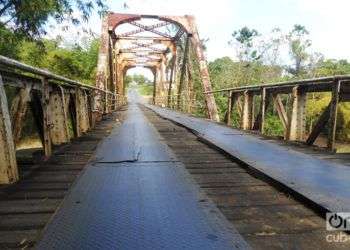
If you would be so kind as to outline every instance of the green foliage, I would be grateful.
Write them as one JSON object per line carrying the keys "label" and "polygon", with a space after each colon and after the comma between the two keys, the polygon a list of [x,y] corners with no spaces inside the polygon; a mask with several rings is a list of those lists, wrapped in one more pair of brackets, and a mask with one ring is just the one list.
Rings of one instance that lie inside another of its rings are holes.
{"label": "green foliage", "polygon": [[43,40],[41,44],[35,42],[23,41],[19,44],[17,57],[20,61],[37,67],[44,68],[63,76],[90,84],[93,84],[95,80],[96,69],[98,56],[99,41],[95,39],[88,44],[87,48],[83,48],[79,46],[74,46],[71,48],[62,47],[56,40]]}
{"label": "green foliage", "polygon": [[139,85],[149,84],[152,82],[143,75],[141,74],[135,74],[131,76],[131,81],[132,81]]}
{"label": "green foliage", "polygon": [[37,38],[46,32],[47,23],[50,18],[59,23],[64,21],[68,21],[72,24],[77,25],[83,21],[87,21],[94,10],[95,10],[102,14],[106,11],[106,7],[105,0],[92,0],[90,1],[74,0],[3,0],[0,3],[0,27],[6,27],[11,29],[17,34],[22,35],[28,38]]}
{"label": "green foliage", "polygon": [[284,129],[282,123],[279,118],[275,115],[270,114],[272,113],[268,113],[265,119],[265,134],[271,136],[283,136],[284,132]]}
{"label": "green foliage", "polygon": [[310,56],[307,49],[311,47],[311,40],[306,37],[310,34],[309,33],[305,27],[301,25],[294,25],[294,27],[292,31],[287,35],[287,39],[289,43],[289,49],[290,55],[294,63],[293,67],[289,67],[287,68],[288,72],[295,76],[299,76],[306,73],[305,70],[305,63]]}
{"label": "green foliage", "polygon": [[238,42],[239,46],[239,51],[238,56],[241,61],[243,61],[250,62],[259,60],[262,56],[258,54],[258,50],[254,47],[254,42],[255,38],[259,35],[258,31],[254,29],[250,29],[247,27],[243,27],[243,28],[233,32],[232,36],[233,38],[234,39],[229,42],[229,44],[234,44],[234,42]]}
{"label": "green foliage", "polygon": [[153,88],[154,88],[152,84],[148,84],[144,83],[145,84],[139,84],[137,88],[138,88],[138,91],[140,95],[145,96],[152,96],[153,94]]}

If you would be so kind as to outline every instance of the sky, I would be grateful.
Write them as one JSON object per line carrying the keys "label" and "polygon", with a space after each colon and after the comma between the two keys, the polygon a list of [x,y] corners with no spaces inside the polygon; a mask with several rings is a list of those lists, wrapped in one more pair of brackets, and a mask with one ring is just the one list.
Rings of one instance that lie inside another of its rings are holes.
{"label": "sky", "polygon": [[[310,37],[313,44],[313,50],[324,54],[326,58],[343,59],[350,59],[350,43],[349,20],[350,0],[233,0],[217,0],[215,1],[203,0],[128,0],[124,1],[116,0],[108,0],[107,2],[111,10],[115,12],[144,14],[173,15],[182,15],[186,14],[195,15],[201,38],[209,38],[207,45],[207,56],[209,60],[225,56],[234,56],[234,49],[227,44],[231,37],[233,31],[246,26],[256,29],[261,33],[267,33],[277,26],[285,32],[290,31],[294,24],[300,24],[306,26],[310,33]],[[95,32],[99,33],[101,24],[98,17],[95,17],[90,21],[94,23],[93,27]],[[124,2],[126,2],[129,8],[124,10]]]}
{"label": "sky", "polygon": [[[106,0],[112,12],[126,13],[168,15],[183,15],[188,14],[196,17],[198,27],[201,38],[209,38],[207,44],[207,56],[210,61],[220,57],[227,56],[234,57],[235,52],[233,48],[228,45],[232,32],[245,26],[256,29],[262,34],[267,33],[277,26],[285,32],[290,31],[294,24],[300,24],[305,26],[309,30],[313,51],[322,53],[326,58],[339,59],[346,59],[350,60],[350,38],[348,12],[350,8],[350,0],[238,0],[217,0],[215,1],[203,0]],[[93,31],[99,34],[101,27],[101,20],[97,15],[92,17],[88,25],[92,27]],[[124,2],[129,6],[126,10],[124,7]]]}

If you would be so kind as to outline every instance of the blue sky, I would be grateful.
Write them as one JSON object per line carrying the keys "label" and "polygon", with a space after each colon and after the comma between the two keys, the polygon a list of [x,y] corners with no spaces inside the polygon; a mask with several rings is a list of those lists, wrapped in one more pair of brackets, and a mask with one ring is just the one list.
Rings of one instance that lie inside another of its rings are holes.
{"label": "blue sky", "polygon": [[[350,60],[350,38],[348,12],[350,9],[350,0],[244,0],[218,0],[214,1],[186,0],[107,0],[109,6],[111,11],[125,13],[171,15],[179,15],[190,14],[196,16],[201,38],[209,38],[207,45],[207,56],[209,60],[224,56],[234,57],[235,53],[234,49],[228,45],[232,32],[244,26],[256,29],[261,33],[267,33],[277,26],[285,32],[291,30],[294,24],[300,24],[305,26],[310,32],[310,37],[313,43],[313,51],[322,53],[326,58],[345,59]],[[100,33],[101,25],[101,21],[97,15],[92,17],[87,26],[91,27],[96,33]],[[67,33],[63,36],[69,39],[75,39],[72,34]],[[123,8],[125,1],[129,7],[127,10]],[[52,34],[61,33],[57,31]]]}

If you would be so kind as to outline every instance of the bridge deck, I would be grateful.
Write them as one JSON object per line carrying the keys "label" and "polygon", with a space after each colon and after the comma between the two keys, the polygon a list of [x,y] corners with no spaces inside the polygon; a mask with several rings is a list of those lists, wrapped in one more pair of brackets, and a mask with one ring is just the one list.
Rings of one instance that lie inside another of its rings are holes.
{"label": "bridge deck", "polygon": [[42,240],[37,249],[190,249],[229,249],[236,248],[245,249],[249,247],[243,239],[213,204],[206,197],[191,180],[183,165],[179,162],[144,116],[136,104],[131,104],[128,111],[127,118],[120,128],[118,128],[100,145],[95,158],[86,169],[72,189],[46,230]]}
{"label": "bridge deck", "polygon": [[101,122],[90,132],[66,145],[63,145],[56,149],[54,155],[46,162],[40,162],[27,153],[20,152],[19,168],[22,180],[14,185],[0,187],[0,249],[25,248],[32,248],[36,243],[42,230],[50,219],[62,201],[74,181],[80,173],[94,153],[99,142],[109,134],[111,130],[116,124],[116,118],[121,119],[122,111],[107,117]]}
{"label": "bridge deck", "polygon": [[[128,109],[126,118],[120,126],[116,126],[98,147],[94,156],[66,195],[68,189],[78,172],[74,175],[66,174],[70,181],[63,191],[55,190],[51,195],[43,193],[38,199],[44,202],[52,200],[55,191],[61,195],[47,213],[43,210],[30,211],[29,216],[44,215],[39,228],[23,228],[28,221],[32,223],[36,220],[22,220],[28,212],[15,205],[2,207],[0,219],[15,212],[18,220],[12,220],[12,228],[0,228],[0,243],[8,241],[3,247],[31,247],[39,239],[39,249],[210,249],[248,248],[248,245],[255,249],[349,249],[350,242],[333,244],[326,242],[325,220],[301,201],[294,199],[286,190],[282,191],[267,179],[253,171],[247,166],[201,141],[195,135],[185,128],[161,117],[149,109],[131,104]],[[83,136],[80,144],[73,143],[66,146],[65,155],[70,155],[62,166],[74,168],[85,164],[87,160],[78,164],[80,152],[79,147],[89,147]],[[49,162],[34,170],[31,176],[50,171],[46,178],[57,180],[63,170]],[[114,121],[110,120],[90,135],[100,138],[104,137],[113,125]],[[170,111],[156,110],[169,118],[172,113],[174,118],[187,117]],[[30,194],[28,201],[32,201],[31,189],[19,192]],[[89,148],[86,159],[90,157],[95,148]],[[56,157],[64,153],[57,153],[50,161],[57,163]],[[50,182],[45,183],[48,189],[53,188]],[[43,233],[43,226],[50,220]],[[0,205],[8,203],[1,201]],[[52,215],[59,205],[58,210]]]}
{"label": "bridge deck", "polygon": [[329,156],[323,158],[328,158],[328,160],[321,159],[322,153],[320,157],[301,152],[301,150],[293,150],[292,147],[278,145],[269,141],[260,139],[253,135],[216,123],[206,120],[192,117],[176,112],[148,105],[148,107],[155,111],[160,115],[184,126],[190,129],[203,139],[228,153],[234,157],[247,164],[255,170],[269,177],[310,201],[324,211],[345,212],[350,211],[350,182],[348,181],[350,177],[350,167],[333,161]]}

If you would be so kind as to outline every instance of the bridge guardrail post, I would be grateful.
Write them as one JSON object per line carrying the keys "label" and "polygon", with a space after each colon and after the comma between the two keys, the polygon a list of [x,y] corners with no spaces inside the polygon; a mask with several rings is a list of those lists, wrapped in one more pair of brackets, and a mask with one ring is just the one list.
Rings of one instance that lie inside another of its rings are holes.
{"label": "bridge guardrail post", "polygon": [[9,184],[18,181],[19,177],[18,172],[14,142],[12,134],[10,115],[9,113],[7,99],[4,86],[1,74],[0,76],[0,149],[1,147],[0,154],[0,184]]}
{"label": "bridge guardrail post", "polygon": [[232,108],[232,97],[233,93],[232,91],[228,91],[227,102],[227,109],[225,118],[225,122],[228,126],[229,125],[231,124]]}
{"label": "bridge guardrail post", "polygon": [[245,91],[243,96],[244,98],[242,112],[242,122],[241,126],[243,130],[250,130],[252,127],[253,109],[253,95],[249,91]]}
{"label": "bridge guardrail post", "polygon": [[339,99],[341,87],[341,81],[337,79],[333,84],[332,89],[332,97],[330,105],[330,112],[329,123],[328,140],[327,145],[328,149],[332,150],[332,152],[335,148],[336,129],[337,121],[337,116]]}
{"label": "bridge guardrail post", "polygon": [[265,114],[267,107],[267,103],[268,105],[266,98],[267,100],[267,93],[266,88],[261,88],[261,94],[260,111],[260,115],[259,120],[260,118],[259,125],[259,129],[262,134],[264,134],[265,130]]}
{"label": "bridge guardrail post", "polygon": [[50,133],[52,124],[49,122],[51,121],[50,116],[50,105],[49,107],[50,95],[49,80],[47,77],[43,77],[42,80],[42,98],[41,102],[42,102],[43,122],[43,131],[44,147],[45,157],[48,158],[52,153],[52,143]]}

